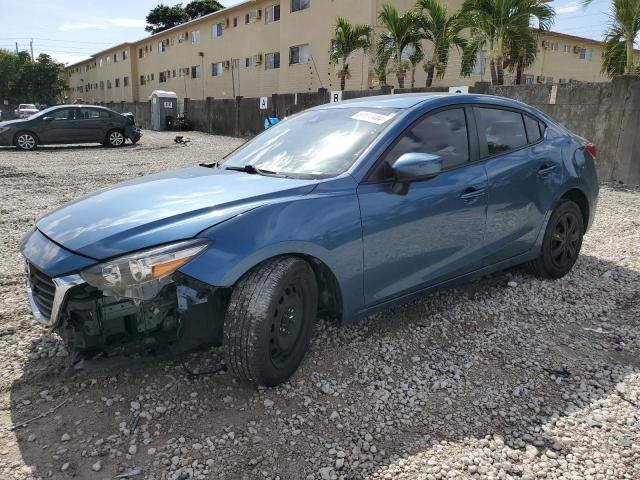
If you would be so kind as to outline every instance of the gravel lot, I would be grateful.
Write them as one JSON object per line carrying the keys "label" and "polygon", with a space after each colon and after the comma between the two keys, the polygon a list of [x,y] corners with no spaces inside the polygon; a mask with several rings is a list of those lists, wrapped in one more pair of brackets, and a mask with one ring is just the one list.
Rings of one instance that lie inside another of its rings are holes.
{"label": "gravel lot", "polygon": [[[519,268],[478,282],[460,290],[443,292],[370,318],[354,327],[339,329],[324,320],[319,323],[311,352],[300,371],[283,387],[262,391],[237,383],[228,373],[190,379],[177,361],[139,358],[112,368],[72,374],[66,373],[66,352],[60,340],[32,321],[25,299],[18,242],[39,214],[80,195],[131,177],[169,168],[214,161],[239,144],[239,140],[193,133],[190,147],[174,146],[171,134],[147,132],[139,145],[118,149],[95,147],[49,147],[29,154],[0,148],[0,440],[0,479],[67,478],[109,479],[137,468],[144,470],[137,478],[158,479],[326,479],[551,478],[574,479],[639,479],[640,470],[640,188],[602,187],[596,224],[585,239],[582,256],[572,274],[559,281],[540,281]],[[189,356],[190,368],[206,370],[220,361],[220,353],[215,349]],[[13,432],[8,427],[60,406],[57,410]]]}

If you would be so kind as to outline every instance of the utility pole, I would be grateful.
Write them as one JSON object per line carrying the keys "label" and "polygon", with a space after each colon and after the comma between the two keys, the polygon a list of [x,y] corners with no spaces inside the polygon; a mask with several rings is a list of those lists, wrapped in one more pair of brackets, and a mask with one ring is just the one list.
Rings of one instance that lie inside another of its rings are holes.
{"label": "utility pole", "polygon": [[18,54],[18,42],[15,42],[15,53]]}
{"label": "utility pole", "polygon": [[32,61],[36,59],[34,59],[33,44],[33,39],[31,39],[30,42],[30,47],[31,57]]}

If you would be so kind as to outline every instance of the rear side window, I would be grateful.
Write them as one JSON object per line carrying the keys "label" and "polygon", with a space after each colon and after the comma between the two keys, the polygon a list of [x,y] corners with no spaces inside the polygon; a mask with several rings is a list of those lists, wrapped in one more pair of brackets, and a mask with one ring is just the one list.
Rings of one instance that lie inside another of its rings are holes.
{"label": "rear side window", "polygon": [[80,108],[80,119],[90,119],[109,118],[109,112],[105,110],[92,109],[88,108]]}
{"label": "rear side window", "polygon": [[489,155],[494,155],[510,151],[525,145],[528,143],[522,114],[517,112],[499,109],[485,108],[479,108],[479,132],[485,136]]}
{"label": "rear side window", "polygon": [[449,169],[465,163],[469,161],[469,147],[467,123],[464,108],[455,108],[428,115],[419,121],[402,134],[399,140],[387,154],[386,160],[389,165],[393,165],[402,154],[415,152],[439,155],[443,161],[443,169]]}
{"label": "rear side window", "polygon": [[543,125],[538,121],[532,117],[524,114],[524,120],[529,144],[530,143],[535,143],[541,139],[543,135],[544,129]]}

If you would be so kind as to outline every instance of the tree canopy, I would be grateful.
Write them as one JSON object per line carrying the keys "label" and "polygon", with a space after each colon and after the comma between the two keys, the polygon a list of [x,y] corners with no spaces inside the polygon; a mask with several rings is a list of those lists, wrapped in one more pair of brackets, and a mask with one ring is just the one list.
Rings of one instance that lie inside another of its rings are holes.
{"label": "tree canopy", "polygon": [[63,64],[55,62],[48,54],[41,54],[33,61],[27,52],[15,53],[11,51],[0,49],[0,100],[8,100],[11,105],[24,102],[37,103],[49,105],[57,103],[61,100],[64,92],[68,87],[66,83],[60,76]]}
{"label": "tree canopy", "polygon": [[224,8],[224,6],[215,0],[193,0],[183,7],[182,3],[171,6],[160,4],[150,10],[146,18],[147,25],[144,30],[154,33],[160,32]]}

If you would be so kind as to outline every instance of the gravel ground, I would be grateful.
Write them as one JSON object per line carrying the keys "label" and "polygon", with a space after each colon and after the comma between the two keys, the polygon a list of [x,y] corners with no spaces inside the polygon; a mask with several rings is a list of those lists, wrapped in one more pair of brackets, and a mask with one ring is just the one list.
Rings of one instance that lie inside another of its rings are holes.
{"label": "gravel ground", "polygon": [[[60,340],[33,322],[26,304],[17,243],[39,214],[80,195],[136,175],[217,159],[238,144],[239,140],[193,133],[190,147],[174,146],[171,134],[146,132],[140,145],[119,149],[92,147],[50,147],[29,154],[0,148],[0,353],[0,478],[109,478],[141,468],[138,478],[159,479],[364,479],[512,478],[517,479],[640,479],[640,188],[603,186],[595,225],[586,238],[582,256],[573,272],[560,281],[540,281],[518,268],[459,289],[443,292],[370,318],[353,327],[341,328],[320,320],[311,351],[299,372],[285,386],[261,391],[238,383],[228,374],[190,378],[177,361],[145,358],[130,359],[124,365],[71,375],[65,371],[67,354]],[[189,356],[190,368],[207,369],[219,363],[221,353],[214,349]],[[8,427],[41,414],[48,415],[12,432]]]}

